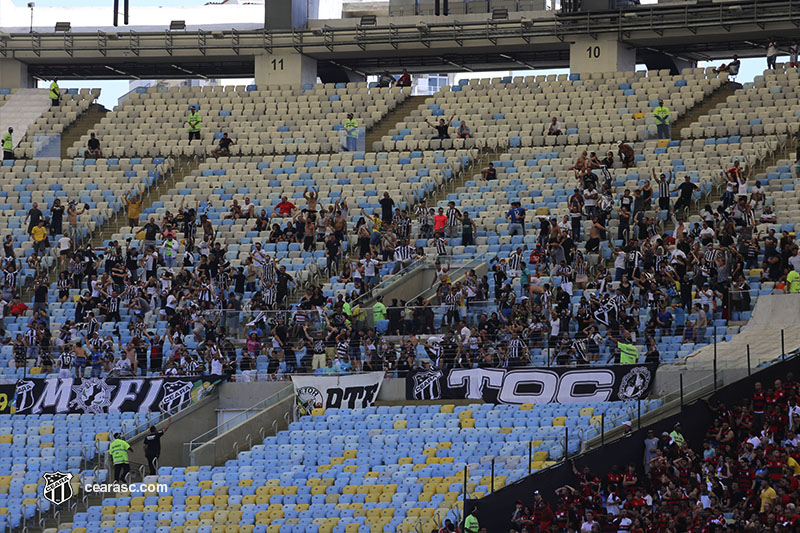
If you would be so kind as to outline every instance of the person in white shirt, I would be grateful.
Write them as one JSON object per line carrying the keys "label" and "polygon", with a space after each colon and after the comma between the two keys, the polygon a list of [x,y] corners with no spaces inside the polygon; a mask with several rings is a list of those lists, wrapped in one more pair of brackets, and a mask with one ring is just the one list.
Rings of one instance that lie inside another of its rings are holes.
{"label": "person in white shirt", "polygon": [[72,240],[66,235],[64,235],[58,240],[57,245],[59,252],[59,265],[63,270],[66,265],[68,258],[68,254],[72,247]]}
{"label": "person in white shirt", "polygon": [[769,41],[767,45],[766,57],[767,63],[767,68],[770,69],[775,70],[776,66],[776,62],[778,53],[778,44],[776,39],[773,36]]}
{"label": "person in white shirt", "polygon": [[626,533],[630,531],[633,522],[629,517],[629,512],[626,508],[621,511],[621,516],[615,525],[618,529],[618,533]]}
{"label": "person in white shirt", "polygon": [[563,127],[557,117],[552,117],[551,122],[548,128],[548,135],[553,135],[557,136],[562,134]]}

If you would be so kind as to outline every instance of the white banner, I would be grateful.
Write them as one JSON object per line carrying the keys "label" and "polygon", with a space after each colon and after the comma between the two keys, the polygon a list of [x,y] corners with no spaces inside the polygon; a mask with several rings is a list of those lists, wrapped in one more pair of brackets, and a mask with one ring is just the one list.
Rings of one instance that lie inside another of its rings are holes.
{"label": "white banner", "polygon": [[313,408],[340,408],[359,409],[373,405],[378,395],[384,376],[384,372],[372,372],[370,373],[336,376],[291,376],[295,391],[296,401],[295,412],[298,417],[310,414]]}

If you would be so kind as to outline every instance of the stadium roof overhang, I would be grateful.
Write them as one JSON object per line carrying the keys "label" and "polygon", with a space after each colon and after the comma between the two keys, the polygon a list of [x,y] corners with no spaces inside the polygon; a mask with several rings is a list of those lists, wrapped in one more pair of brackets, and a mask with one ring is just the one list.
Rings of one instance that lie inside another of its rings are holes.
{"label": "stadium roof overhang", "polygon": [[650,54],[666,54],[689,60],[708,60],[731,57],[735,52],[741,57],[763,56],[765,40],[772,35],[800,39],[800,0],[764,0],[705,4],[649,5],[618,11],[573,14],[537,13],[510,13],[508,20],[457,20],[453,17],[431,18],[412,23],[394,24],[359,27],[357,20],[342,20],[333,26],[323,25],[300,31],[231,30],[164,32],[26,33],[0,34],[0,58],[14,58],[28,64],[29,72],[36,77],[70,79],[225,77],[248,77],[254,75],[254,55],[293,49],[323,62],[368,74],[405,67],[412,72],[453,72],[568,67],[570,42],[580,37],[614,34],[638,51],[640,62]]}

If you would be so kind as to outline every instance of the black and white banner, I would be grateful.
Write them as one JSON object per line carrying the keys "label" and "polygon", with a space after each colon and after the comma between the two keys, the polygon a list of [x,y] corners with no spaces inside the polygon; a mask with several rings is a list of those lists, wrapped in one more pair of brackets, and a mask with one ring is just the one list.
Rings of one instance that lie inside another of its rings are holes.
{"label": "black and white banner", "polygon": [[599,323],[608,327],[612,324],[616,323],[619,309],[616,300],[610,299],[603,303],[594,313],[594,317]]}
{"label": "black and white banner", "polygon": [[487,403],[510,404],[537,403],[566,403],[612,401],[628,401],[647,398],[655,377],[656,365],[632,365],[617,365],[605,367],[578,367],[522,368],[510,370],[495,368],[465,369],[453,369],[448,372],[416,370],[409,373],[406,379],[406,400],[458,399],[482,400]]}
{"label": "black and white banner", "polygon": [[217,384],[225,380],[225,376],[207,376],[148,378],[115,378],[19,379],[15,386],[12,412],[16,414],[73,413],[147,412],[151,411],[174,412],[183,404],[192,401],[197,401],[212,391]]}
{"label": "black and white banner", "polygon": [[378,395],[384,376],[384,372],[372,372],[370,373],[336,376],[292,376],[296,399],[296,413],[297,417],[310,414],[313,408],[363,408],[373,405]]}

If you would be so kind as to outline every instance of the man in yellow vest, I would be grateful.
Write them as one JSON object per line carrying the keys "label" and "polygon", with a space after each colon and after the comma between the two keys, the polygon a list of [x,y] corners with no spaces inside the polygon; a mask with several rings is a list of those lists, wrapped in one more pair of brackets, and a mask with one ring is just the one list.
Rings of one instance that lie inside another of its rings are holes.
{"label": "man in yellow vest", "polygon": [[49,96],[51,100],[51,106],[60,106],[60,89],[57,82],[57,79],[54,79],[50,85]]}
{"label": "man in yellow vest", "polygon": [[[629,334],[623,330],[622,338],[619,340],[612,338],[616,343],[617,348],[619,351],[619,364],[623,364],[628,365],[633,364],[637,364],[639,359],[639,351],[638,347],[630,342]],[[611,356],[607,362],[611,363],[615,357],[613,351]]]}
{"label": "man in yellow vest", "polygon": [[465,533],[479,533],[479,522],[477,517],[478,511],[478,507],[476,506],[469,515],[465,518],[464,523],[464,529]]}
{"label": "man in yellow vest", "polygon": [[658,106],[654,109],[654,114],[656,118],[658,139],[670,139],[670,111],[664,104],[663,100],[659,100]]}
{"label": "man in yellow vest", "polygon": [[351,152],[356,151],[357,147],[358,133],[358,122],[352,113],[348,113],[344,126],[346,137],[346,149]]}
{"label": "man in yellow vest", "polygon": [[14,154],[13,133],[13,128],[9,126],[7,133],[4,134],[2,138],[3,160],[15,160]]}
{"label": "man in yellow vest", "polygon": [[130,471],[129,459],[128,452],[133,449],[126,441],[122,439],[120,433],[115,433],[114,438],[109,447],[109,453],[114,466],[114,479],[116,483],[125,482],[127,476]]}
{"label": "man in yellow vest", "polygon": [[200,115],[196,110],[196,106],[191,106],[189,115],[187,121],[189,128],[189,143],[194,139],[200,140],[200,132],[202,124],[202,119]]}

